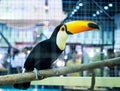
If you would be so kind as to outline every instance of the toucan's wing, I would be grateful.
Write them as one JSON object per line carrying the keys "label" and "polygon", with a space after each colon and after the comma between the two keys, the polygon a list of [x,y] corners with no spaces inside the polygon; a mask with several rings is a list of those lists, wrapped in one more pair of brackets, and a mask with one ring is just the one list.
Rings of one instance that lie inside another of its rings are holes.
{"label": "toucan's wing", "polygon": [[58,57],[62,52],[57,46],[55,42],[53,42],[49,39],[47,40],[46,40],[37,44],[32,50],[28,56],[25,63],[24,68],[25,66],[26,70],[32,71],[34,68],[41,69],[45,69],[49,68],[52,62],[58,58]]}

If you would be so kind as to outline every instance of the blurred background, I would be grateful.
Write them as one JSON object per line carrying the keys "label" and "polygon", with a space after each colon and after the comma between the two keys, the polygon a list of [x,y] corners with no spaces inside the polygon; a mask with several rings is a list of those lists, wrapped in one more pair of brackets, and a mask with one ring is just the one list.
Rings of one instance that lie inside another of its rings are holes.
{"label": "blurred background", "polygon": [[[93,31],[85,32],[78,34],[70,36],[68,40],[67,39],[67,44],[65,49],[61,56],[53,63],[52,68],[67,66],[73,65],[76,64],[85,64],[98,61],[100,60],[104,60],[109,58],[120,57],[120,43],[119,39],[120,35],[120,4],[119,0],[0,0],[0,75],[19,73],[22,71],[25,60],[27,56],[30,52],[31,50],[37,43],[47,39],[50,37],[54,29],[58,24],[70,21],[77,20],[90,20],[94,21],[99,25],[100,29],[99,31]],[[107,67],[100,69],[96,69],[95,71],[97,76],[100,77],[119,77],[120,75],[120,69],[118,64],[117,66],[113,67]],[[75,74],[69,74],[65,76],[80,76],[87,77],[91,76],[91,73],[88,69],[88,71],[73,73]],[[51,91],[55,87],[49,87],[52,89],[48,91]],[[59,91],[59,87],[54,91]],[[3,90],[5,89],[0,89],[0,91],[5,91]]]}

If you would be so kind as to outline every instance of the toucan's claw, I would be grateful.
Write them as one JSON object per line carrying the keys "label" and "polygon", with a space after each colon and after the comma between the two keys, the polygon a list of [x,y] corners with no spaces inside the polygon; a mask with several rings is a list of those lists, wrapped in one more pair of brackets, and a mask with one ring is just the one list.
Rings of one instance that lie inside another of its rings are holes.
{"label": "toucan's claw", "polygon": [[25,68],[23,68],[22,71],[22,73],[25,73]]}
{"label": "toucan's claw", "polygon": [[40,73],[35,67],[33,71],[35,73],[36,79],[38,79],[40,74]]}

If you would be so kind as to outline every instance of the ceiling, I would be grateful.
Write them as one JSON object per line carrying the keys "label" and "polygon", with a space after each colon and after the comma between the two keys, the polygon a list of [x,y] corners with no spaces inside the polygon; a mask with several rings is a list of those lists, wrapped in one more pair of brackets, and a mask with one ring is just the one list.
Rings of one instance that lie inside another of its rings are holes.
{"label": "ceiling", "polygon": [[[55,24],[58,22],[62,22],[60,21],[63,20],[63,22],[67,20],[82,19],[97,19],[101,20],[104,19],[113,20],[114,15],[120,13],[120,4],[119,0],[58,0],[51,0],[52,3],[48,5],[53,8],[53,11],[51,11],[50,15],[53,15],[48,17],[50,18],[49,21]],[[15,13],[17,17],[20,16],[21,15],[23,10],[28,10],[22,13],[25,13],[24,16],[26,15],[30,15],[30,18],[32,17],[32,21],[29,19],[26,21],[25,19],[21,19],[21,16],[19,20],[12,21],[10,20],[11,18],[7,17],[8,18],[7,22],[6,20],[2,20],[3,23],[9,23],[10,26],[16,26],[20,27],[24,25],[26,26],[28,23],[28,26],[30,22],[31,26],[30,24],[31,27],[33,25],[31,24],[40,23],[45,20],[46,17],[46,15],[40,15],[43,14],[42,11],[39,11],[39,13],[37,13],[37,10],[44,10],[40,8],[43,8],[44,3],[43,2],[46,0],[40,0],[42,1],[36,0],[31,0],[29,3],[28,0],[21,0],[20,3],[18,3],[16,2],[20,0],[10,0],[4,1],[6,0],[0,0],[0,11],[1,13],[4,9],[8,11],[6,15],[6,12],[4,16],[3,12],[1,15],[0,13],[0,17],[3,16],[5,17],[5,15],[10,16],[10,14],[12,18],[13,18],[17,18],[16,17],[12,17],[11,12],[15,12],[13,9],[13,11],[9,10],[11,9],[9,8],[18,10],[20,11]],[[63,7],[64,14],[68,16],[63,16],[63,14],[61,8],[62,5]],[[29,17],[26,16],[25,18],[29,18]],[[59,21],[54,21],[54,19],[57,20]],[[45,16],[45,17],[39,17],[41,16]],[[106,8],[108,7],[108,9],[105,9],[106,6]],[[113,6],[109,6],[110,4]],[[48,0],[47,0],[45,1],[50,1]],[[22,2],[26,1],[25,2],[25,3]],[[53,16],[54,14],[54,17],[51,17]],[[42,18],[43,20],[40,19]],[[37,1],[37,5],[36,3]],[[43,4],[41,4],[42,2]],[[14,16],[14,14],[12,15]],[[34,19],[35,17],[35,21]],[[26,7],[23,7],[24,6]],[[2,7],[4,8],[1,8]],[[55,13],[56,12],[58,13]]]}
{"label": "ceiling", "polygon": [[[85,18],[90,19],[97,18],[108,19],[112,20],[115,14],[116,14],[120,13],[120,4],[119,0],[63,0],[63,11],[67,13],[68,13],[68,17],[66,19],[72,18],[70,19],[87,19]],[[83,3],[82,4],[82,5],[79,4]]]}
{"label": "ceiling", "polygon": [[[28,26],[27,27],[31,26],[31,27],[36,25],[36,24],[41,26],[41,25],[45,23],[45,24],[50,22],[50,23],[54,25],[55,24],[57,24],[61,22],[65,17],[62,10],[62,0],[49,0],[51,1],[47,0],[29,0],[31,1],[27,0],[0,0],[0,23],[3,23],[9,25],[7,26],[18,27],[24,27]],[[45,3],[47,2],[48,4]]]}

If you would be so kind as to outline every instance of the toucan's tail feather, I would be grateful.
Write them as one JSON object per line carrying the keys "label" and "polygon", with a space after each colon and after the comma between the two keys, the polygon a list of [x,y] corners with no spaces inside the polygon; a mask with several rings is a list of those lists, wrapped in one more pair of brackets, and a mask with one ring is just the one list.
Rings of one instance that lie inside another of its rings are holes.
{"label": "toucan's tail feather", "polygon": [[30,86],[30,82],[24,82],[26,83],[22,83],[14,84],[13,87],[17,89],[21,89],[25,90],[29,88]]}
{"label": "toucan's tail feather", "polygon": [[[13,85],[14,88],[19,89],[25,90],[29,88],[30,86],[30,82],[25,82],[23,83],[18,83]],[[22,72],[23,73],[25,73],[26,72],[25,67]]]}

